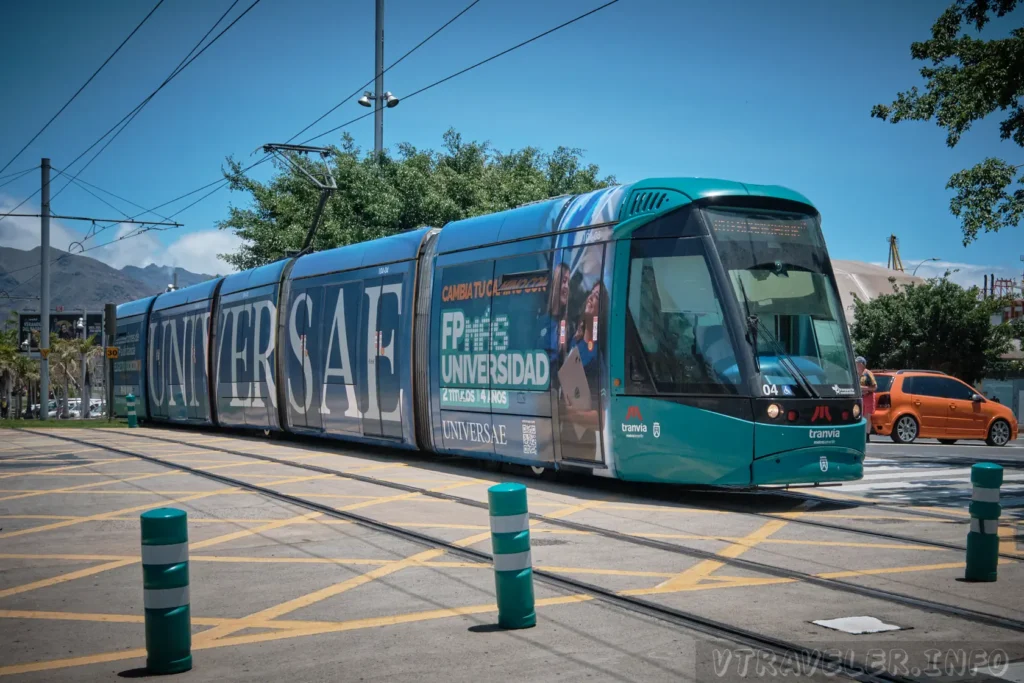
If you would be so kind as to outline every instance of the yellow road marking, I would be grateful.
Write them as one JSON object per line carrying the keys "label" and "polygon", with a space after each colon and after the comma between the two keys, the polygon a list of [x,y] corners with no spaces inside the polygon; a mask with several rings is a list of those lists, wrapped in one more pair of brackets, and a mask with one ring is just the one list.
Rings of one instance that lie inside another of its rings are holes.
{"label": "yellow road marking", "polygon": [[545,516],[556,519],[558,519],[566,517],[577,512],[601,506],[607,503],[609,501],[599,500],[591,500],[583,503],[567,507],[550,513],[546,513]]}
{"label": "yellow road marking", "polygon": [[260,534],[264,532],[284,527],[296,522],[310,520],[323,515],[319,512],[311,512],[299,516],[275,521],[250,529],[242,530],[194,543],[190,543],[190,550],[196,550],[254,535]]}
{"label": "yellow road marking", "polygon": [[0,499],[2,501],[16,500],[43,495],[58,493],[66,493],[95,487],[115,483],[135,481],[161,476],[165,476],[170,472],[158,472],[112,481],[104,481],[70,487],[47,490],[37,490],[27,493],[16,495],[6,496]]}
{"label": "yellow road marking", "polygon": [[356,473],[402,467],[407,467],[407,463],[389,463],[391,464],[376,465],[356,468],[342,471],[344,473]]}
{"label": "yellow road marking", "polygon": [[[23,610],[0,610],[0,618],[69,621],[81,621],[105,623],[144,623],[145,617],[141,614],[81,613]],[[310,628],[337,623],[333,621],[277,620],[273,622],[262,622],[255,625],[259,628],[284,629]],[[241,618],[198,617],[192,614],[191,624],[201,626],[217,626],[239,622]]]}
{"label": "yellow road marking", "polygon": [[[53,453],[46,453],[0,460],[0,463],[9,462],[13,462],[52,458],[58,460]],[[74,451],[66,450],[62,450],[61,454],[78,455],[89,451],[98,450],[106,450],[101,448],[88,448]],[[16,447],[7,450],[18,450],[22,447]]]}
{"label": "yellow road marking", "polygon": [[[312,454],[308,454],[290,457],[291,460],[296,461],[301,461],[335,455],[342,455],[335,453],[314,453]],[[288,456],[288,454],[280,454],[283,456]]]}
{"label": "yellow road marking", "polygon": [[[213,640],[199,640],[203,633],[197,635],[193,642],[193,650],[199,650],[275,641],[284,639],[409,623],[453,617],[467,616],[498,611],[495,603],[472,606],[424,611],[385,617],[376,617],[339,622],[325,622],[321,625],[311,625],[304,628],[296,628],[278,632],[229,637]],[[0,667],[0,675],[11,675],[68,668],[109,662],[143,658],[147,651],[143,648]],[[576,594],[537,600],[535,606],[542,607],[590,601],[593,596]]]}
{"label": "yellow road marking", "polygon": [[57,470],[64,469],[71,469],[69,468],[57,468],[55,471],[48,471],[27,472],[9,476],[35,476],[58,477],[93,477],[97,476],[118,477],[125,477],[145,474],[145,472],[62,472]]}
{"label": "yellow road marking", "polygon": [[[111,570],[139,562],[140,557],[127,557],[96,566],[68,573],[55,577],[10,588],[0,592],[0,598],[46,587]],[[243,530],[190,544],[190,550],[204,548],[286,526],[294,521],[310,519],[323,513],[313,512],[297,517],[275,521],[253,529]],[[48,525],[52,528],[77,523],[77,520]],[[35,528],[22,531],[29,532],[42,527]],[[145,509],[151,507],[147,505],[137,509]],[[17,535],[21,532],[12,532],[11,535]]]}
{"label": "yellow road marking", "polygon": [[247,627],[250,623],[269,621],[324,600],[398,571],[444,554],[443,549],[432,549],[415,554],[402,560],[378,568],[335,584],[249,615],[239,622],[231,626],[219,626],[197,635],[194,640],[198,643],[228,636]]}
{"label": "yellow road marking", "polygon": [[624,511],[628,510],[650,512],[669,512],[703,514],[730,514],[726,511],[695,508],[666,506],[635,504],[615,503],[607,502],[602,507],[606,510],[613,510]]}
{"label": "yellow road marking", "polygon": [[[0,533],[0,538],[8,538],[62,528],[90,521],[104,520],[112,517],[152,508],[152,503],[134,506],[110,512],[72,519],[10,532]],[[215,495],[219,495],[236,490],[232,488],[196,493],[180,498],[168,500],[167,504],[188,502]]]}
{"label": "yellow road marking", "polygon": [[[873,543],[793,539],[785,539],[763,538],[756,543],[761,544],[777,544],[834,547],[867,548],[948,552],[949,548],[921,545],[913,545],[905,543]],[[741,537],[685,534],[653,533],[634,533],[633,536],[658,539],[699,540],[719,541],[739,544],[747,542]]]}
{"label": "yellow road marking", "polygon": [[488,531],[477,534],[455,541],[454,545],[461,547],[468,547],[485,540],[489,540],[492,532]]}
{"label": "yellow road marking", "polygon": [[[704,560],[657,586],[651,590],[669,592],[692,585],[697,585],[703,579],[724,565],[722,561]],[[766,523],[756,530],[715,554],[725,558],[736,558],[768,537],[785,526],[788,522],[780,520],[774,520]]]}
{"label": "yellow road marking", "polygon": [[64,574],[54,577],[25,584],[0,591],[0,598],[5,598],[14,595],[59,584],[132,564],[138,560],[133,559],[122,559]]}
{"label": "yellow road marking", "polygon": [[965,562],[955,562],[953,563],[948,563],[925,565],[917,565],[889,568],[885,568],[858,570],[850,570],[830,572],[816,574],[815,576],[822,578],[848,578],[852,577],[873,575],[938,570],[959,568],[965,566]]}
{"label": "yellow road marking", "polygon": [[[0,479],[5,479],[23,476],[45,475],[63,472],[69,470],[92,466],[120,460],[119,458],[114,460],[96,460],[88,463],[50,468],[36,471],[22,471],[0,475]],[[96,475],[101,475],[105,473],[93,473]],[[111,476],[114,476],[113,473],[107,473]]]}
{"label": "yellow road marking", "polygon": [[136,556],[91,554],[55,554],[33,553],[0,553],[0,559],[43,560],[89,561],[108,561],[106,562],[133,559],[140,559]]}
{"label": "yellow road marking", "polygon": [[377,505],[384,503],[405,500],[420,497],[422,494],[415,492],[403,494],[381,497],[348,505],[337,509],[343,511],[357,510],[366,507]]}

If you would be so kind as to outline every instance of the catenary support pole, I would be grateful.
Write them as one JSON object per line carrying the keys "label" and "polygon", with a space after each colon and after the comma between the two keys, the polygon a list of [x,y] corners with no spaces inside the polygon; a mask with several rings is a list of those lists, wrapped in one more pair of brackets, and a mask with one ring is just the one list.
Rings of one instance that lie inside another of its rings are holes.
{"label": "catenary support pole", "polygon": [[[104,321],[105,347],[109,348],[116,345],[117,326],[116,319],[116,305],[109,303],[104,305]],[[108,421],[112,421],[114,413],[114,388],[115,362],[113,359],[107,358],[104,364],[106,371],[106,388],[107,404],[106,408]]]}
{"label": "catenary support pole", "polygon": [[49,266],[50,236],[50,159],[44,157],[41,162],[41,245],[40,255],[41,275],[40,308],[41,317],[40,322],[40,420],[48,420],[49,390],[49,366],[48,362],[50,323],[49,317],[50,307],[50,270]]}

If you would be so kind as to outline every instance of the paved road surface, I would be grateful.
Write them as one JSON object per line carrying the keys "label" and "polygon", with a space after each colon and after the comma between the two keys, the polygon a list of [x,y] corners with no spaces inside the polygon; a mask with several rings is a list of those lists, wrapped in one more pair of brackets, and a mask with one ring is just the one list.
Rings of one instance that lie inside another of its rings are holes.
{"label": "paved road surface", "polygon": [[1024,520],[1024,440],[1019,439],[1002,448],[990,447],[981,442],[959,442],[953,445],[943,445],[933,440],[924,440],[908,445],[900,445],[875,436],[868,447],[863,481],[841,486],[840,491],[884,502],[911,503],[915,505],[966,508],[971,496],[970,471],[971,465],[977,462],[995,462],[1004,466],[1004,483],[1000,493],[1005,516]]}

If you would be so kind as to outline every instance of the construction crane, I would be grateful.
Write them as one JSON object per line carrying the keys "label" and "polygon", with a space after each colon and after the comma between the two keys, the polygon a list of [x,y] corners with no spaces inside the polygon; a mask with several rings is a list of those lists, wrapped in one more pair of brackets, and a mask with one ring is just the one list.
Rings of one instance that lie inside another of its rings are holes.
{"label": "construction crane", "polygon": [[898,245],[898,238],[892,233],[888,239],[889,247],[888,263],[887,268],[894,270],[904,272],[904,269],[900,255]]}

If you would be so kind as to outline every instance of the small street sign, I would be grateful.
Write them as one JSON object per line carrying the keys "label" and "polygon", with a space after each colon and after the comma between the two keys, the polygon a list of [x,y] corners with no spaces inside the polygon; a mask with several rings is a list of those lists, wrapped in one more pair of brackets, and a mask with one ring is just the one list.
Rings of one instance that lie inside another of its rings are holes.
{"label": "small street sign", "polygon": [[64,306],[58,305],[55,310],[56,310],[56,312],[60,313],[64,311]]}
{"label": "small street sign", "polygon": [[40,354],[43,359],[47,359],[51,350],[48,348],[40,348],[39,351]]}
{"label": "small street sign", "polygon": [[114,346],[106,347],[106,357],[109,359],[118,359],[118,347]]}

